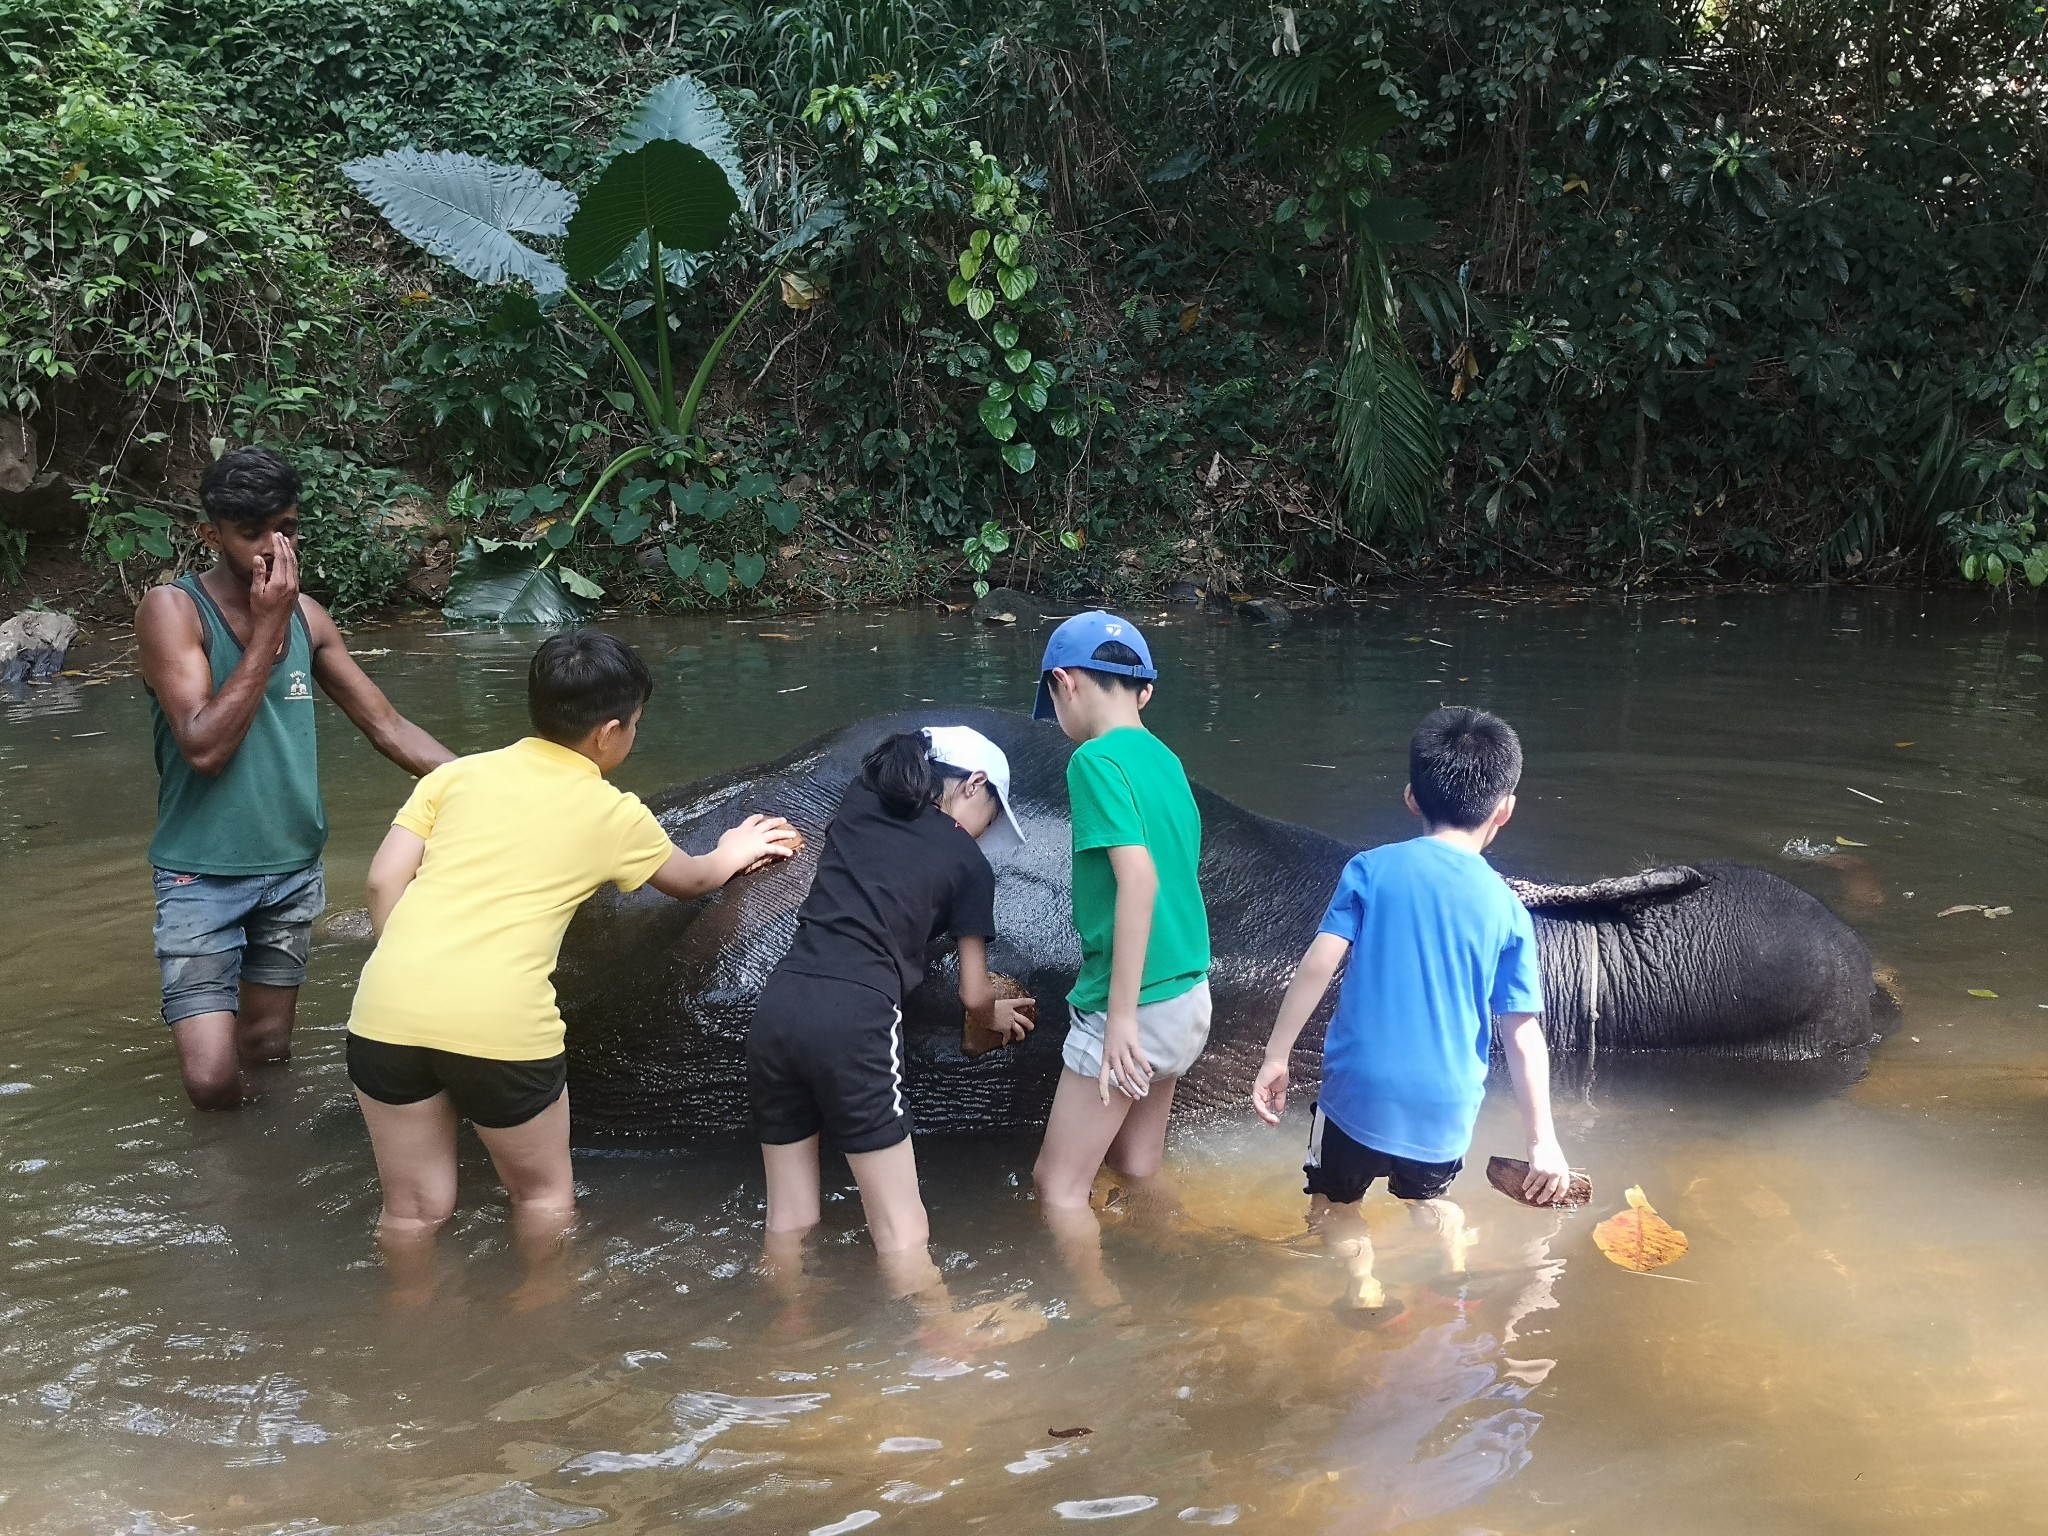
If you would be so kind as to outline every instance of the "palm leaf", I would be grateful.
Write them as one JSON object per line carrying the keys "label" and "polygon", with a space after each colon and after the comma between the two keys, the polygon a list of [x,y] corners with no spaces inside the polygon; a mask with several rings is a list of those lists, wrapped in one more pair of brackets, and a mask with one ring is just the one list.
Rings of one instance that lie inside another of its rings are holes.
{"label": "palm leaf", "polygon": [[341,169],[398,233],[472,278],[492,285],[519,278],[544,295],[564,290],[568,281],[561,265],[517,240],[515,234],[562,235],[578,205],[573,193],[536,171],[455,152],[428,153],[408,149],[347,161]]}
{"label": "palm leaf", "polygon": [[1360,536],[1369,537],[1388,525],[1409,533],[1422,532],[1439,489],[1444,456],[1435,403],[1399,335],[1395,320],[1393,289],[1383,262],[1373,257],[1360,264],[1364,268],[1346,365],[1340,382],[1335,412],[1338,463],[1344,479],[1349,519]]}

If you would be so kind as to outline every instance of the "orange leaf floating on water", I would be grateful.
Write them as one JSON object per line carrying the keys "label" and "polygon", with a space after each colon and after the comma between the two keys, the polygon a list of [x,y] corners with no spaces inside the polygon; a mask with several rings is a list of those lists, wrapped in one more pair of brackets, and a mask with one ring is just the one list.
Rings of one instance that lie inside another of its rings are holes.
{"label": "orange leaf floating on water", "polygon": [[1594,1241],[1604,1255],[1619,1266],[1637,1272],[1647,1272],[1673,1262],[1688,1252],[1689,1244],[1686,1235],[1669,1225],[1650,1205],[1640,1186],[1631,1186],[1625,1193],[1629,1208],[1599,1223],[1593,1230]]}

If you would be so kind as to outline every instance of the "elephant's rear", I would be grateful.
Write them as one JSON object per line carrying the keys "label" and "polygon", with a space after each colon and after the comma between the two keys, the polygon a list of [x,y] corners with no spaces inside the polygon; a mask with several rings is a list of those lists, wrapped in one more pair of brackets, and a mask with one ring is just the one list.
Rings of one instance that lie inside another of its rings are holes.
{"label": "elephant's rear", "polygon": [[1879,1000],[1869,951],[1861,937],[1815,897],[1770,872],[1736,864],[1703,863],[1704,883],[1679,895],[1564,915],[1537,913],[1553,1032],[1566,1052],[1579,1055],[1667,1053],[1784,1063],[1858,1057],[1878,1038]]}

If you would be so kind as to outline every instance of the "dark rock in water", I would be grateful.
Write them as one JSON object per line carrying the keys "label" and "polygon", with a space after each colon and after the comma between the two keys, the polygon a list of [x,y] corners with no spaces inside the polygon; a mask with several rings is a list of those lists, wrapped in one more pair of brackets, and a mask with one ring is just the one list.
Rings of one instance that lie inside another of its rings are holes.
{"label": "dark rock in water", "polygon": [[1197,605],[1203,602],[1206,594],[1202,588],[1193,582],[1181,581],[1170,585],[1165,594],[1165,599],[1168,603]]}
{"label": "dark rock in water", "polygon": [[322,943],[369,943],[374,939],[369,914],[363,907],[329,912],[314,924],[314,934]]}
{"label": "dark rock in water", "polygon": [[25,610],[0,625],[0,683],[47,679],[62,671],[65,655],[78,631],[78,622],[69,615],[43,610]]}
{"label": "dark rock in water", "polygon": [[1293,615],[1285,605],[1274,599],[1254,598],[1237,605],[1237,612],[1244,622],[1265,625],[1276,628],[1290,627],[1293,622]]}
{"label": "dark rock in water", "polygon": [[975,602],[971,610],[972,617],[980,621],[997,624],[1031,623],[1043,618],[1046,612],[1045,606],[1027,594],[1005,587],[996,587]]}

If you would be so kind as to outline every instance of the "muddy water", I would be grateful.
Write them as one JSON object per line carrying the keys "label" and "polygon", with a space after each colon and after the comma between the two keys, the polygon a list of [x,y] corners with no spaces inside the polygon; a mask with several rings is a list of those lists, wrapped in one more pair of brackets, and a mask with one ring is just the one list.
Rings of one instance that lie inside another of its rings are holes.
{"label": "muddy water", "polygon": [[[846,1195],[831,1206],[810,1291],[778,1296],[755,1275],[762,1189],[745,1146],[581,1160],[585,1216],[565,1269],[529,1280],[484,1165],[474,1157],[427,1305],[395,1309],[370,1238],[376,1189],[341,1067],[341,1030],[359,949],[323,946],[302,1005],[298,1058],[240,1115],[189,1114],[155,1007],[145,850],[154,802],[144,706],[134,680],[38,691],[0,721],[0,1532],[287,1533],[787,1532],[1237,1528],[1286,1532],[2002,1532],[2033,1523],[2048,1494],[2048,1315],[2038,1285],[2048,1247],[2048,785],[2043,618],[1973,602],[1841,595],[1619,605],[1406,602],[1281,635],[1177,616],[1157,638],[1169,675],[1154,721],[1199,778],[1250,806],[1362,842],[1400,835],[1401,743],[1416,716],[1447,697],[1492,704],[1522,727],[1531,770],[1499,862],[1518,872],[1587,877],[1668,858],[1733,857],[1772,866],[1825,896],[1867,933],[1905,1008],[1864,1083],[1831,1100],[1673,1085],[1600,1091],[1561,1110],[1566,1142],[1599,1188],[1601,1210],[1557,1219],[1510,1206],[1469,1173],[1457,1188],[1483,1233],[1469,1278],[1454,1281],[1391,1205],[1373,1204],[1394,1306],[1373,1328],[1337,1316],[1333,1267],[1298,1245],[1300,1125],[1185,1127],[1172,1154],[1181,1212],[1113,1214],[1104,1243],[1121,1307],[1087,1303],[1043,1236],[1028,1197],[1028,1141],[927,1143],[922,1151],[940,1256],[963,1316],[992,1324],[967,1340],[882,1295]],[[1022,704],[1037,641],[931,614],[632,626],[663,684],[624,782],[640,790],[771,755],[854,715],[929,699]],[[400,706],[460,749],[496,746],[518,730],[526,639],[405,625],[353,637]],[[404,782],[322,704],[332,892],[348,906]],[[1627,1275],[1597,1255],[1589,1228],[1635,1182],[1692,1238],[1692,1254],[1659,1277]],[[1491,1102],[1476,1150],[1514,1151],[1508,1107]],[[2013,907],[2010,918],[1936,914],[1963,902]]]}

